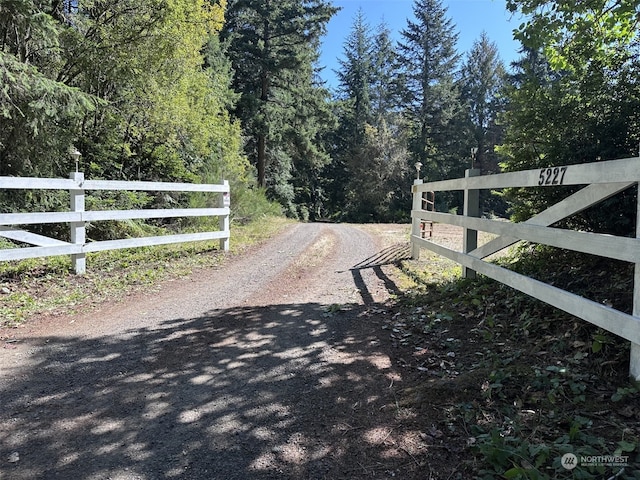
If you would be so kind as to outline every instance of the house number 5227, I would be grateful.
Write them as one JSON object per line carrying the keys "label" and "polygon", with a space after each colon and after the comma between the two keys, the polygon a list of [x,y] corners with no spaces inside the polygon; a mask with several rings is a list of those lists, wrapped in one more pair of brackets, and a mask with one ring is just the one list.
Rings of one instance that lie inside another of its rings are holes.
{"label": "house number 5227", "polygon": [[557,185],[562,185],[563,183],[564,177],[568,167],[554,167],[552,168],[545,168],[540,170],[539,180],[538,185],[542,186]]}

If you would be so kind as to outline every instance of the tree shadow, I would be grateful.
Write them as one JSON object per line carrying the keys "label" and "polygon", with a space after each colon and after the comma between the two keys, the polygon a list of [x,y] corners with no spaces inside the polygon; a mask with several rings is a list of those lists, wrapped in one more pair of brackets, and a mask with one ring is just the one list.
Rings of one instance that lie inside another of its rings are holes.
{"label": "tree shadow", "polygon": [[[132,329],[119,335],[94,338],[55,337],[24,339],[30,346],[30,366],[11,372],[11,381],[0,386],[0,479],[158,479],[163,478],[224,479],[303,478],[307,479],[376,478],[421,478],[419,456],[427,447],[419,443],[419,432],[400,441],[392,432],[404,414],[393,396],[403,379],[386,352],[373,318],[368,316],[371,304],[343,306],[337,313],[318,303],[220,309],[197,318],[178,318],[150,328]],[[16,451],[20,461],[9,463],[5,460]]]}

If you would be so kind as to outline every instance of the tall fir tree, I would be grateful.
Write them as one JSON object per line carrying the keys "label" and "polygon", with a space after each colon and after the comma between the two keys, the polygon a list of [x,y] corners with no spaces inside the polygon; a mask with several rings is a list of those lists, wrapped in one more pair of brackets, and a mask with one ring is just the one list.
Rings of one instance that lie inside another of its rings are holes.
{"label": "tall fir tree", "polygon": [[[497,45],[490,40],[484,31],[474,43],[461,69],[459,82],[462,101],[465,107],[469,131],[465,151],[472,151],[472,166],[480,170],[481,174],[493,174],[499,172],[499,156],[496,151],[496,146],[500,144],[502,140],[504,128],[498,121],[498,117],[505,110],[504,90],[506,83],[506,74],[504,66],[499,56]],[[502,216],[506,215],[507,205],[503,197],[492,192],[482,190],[481,195],[481,204],[484,212]]]}
{"label": "tall fir tree", "polygon": [[353,209],[348,199],[349,183],[362,160],[366,134],[366,126],[371,120],[371,103],[372,57],[372,42],[370,30],[363,10],[359,9],[354,18],[351,27],[343,45],[343,57],[338,59],[339,68],[336,72],[338,83],[337,99],[334,106],[334,111],[338,121],[338,126],[331,139],[332,153],[332,162],[322,174],[328,180],[327,190],[332,208],[332,215],[337,218],[346,218]]}
{"label": "tall fir tree", "polygon": [[372,113],[375,124],[383,120],[388,123],[400,111],[401,99],[401,92],[400,83],[401,75],[397,48],[391,37],[391,32],[386,23],[382,22],[378,25],[373,38],[373,48],[372,57],[373,75],[371,87],[371,95]]}
{"label": "tall fir tree", "polygon": [[371,29],[366,20],[363,10],[359,9],[354,20],[349,34],[343,46],[344,59],[339,59],[340,68],[337,73],[341,98],[347,100],[350,108],[346,112],[349,118],[343,119],[343,124],[347,129],[346,133],[354,147],[363,142],[365,133],[365,125],[371,123],[372,109],[372,102],[371,87],[374,79],[373,48]]}
{"label": "tall fir tree", "polygon": [[[314,58],[309,49],[318,49],[320,37],[324,34],[327,22],[338,11],[330,3],[322,0],[229,0],[226,21],[222,36],[229,46],[228,50],[234,69],[234,89],[241,94],[235,113],[241,119],[247,139],[246,151],[256,167],[259,186],[268,187],[273,196],[293,200],[290,184],[293,167],[287,146],[281,143],[287,141],[277,127],[283,125],[293,105],[286,100],[299,86],[291,83],[291,74],[308,69]],[[266,177],[269,171],[272,176],[271,180]],[[285,98],[284,105],[278,100]]]}
{"label": "tall fir tree", "polygon": [[480,169],[482,174],[498,173],[499,168],[495,146],[501,143],[502,128],[498,123],[498,117],[504,109],[503,90],[505,86],[506,72],[503,64],[499,56],[497,45],[490,40],[484,31],[480,37],[473,45],[461,69],[460,87],[462,100],[467,110],[473,141],[472,147],[477,149],[474,167]]}
{"label": "tall fir tree", "polygon": [[412,130],[410,143],[411,161],[423,163],[425,177],[430,180],[444,178],[461,173],[462,167],[458,146],[461,108],[455,77],[459,59],[456,47],[458,35],[452,22],[447,16],[447,10],[439,0],[416,0],[413,7],[415,21],[409,20],[406,28],[401,33],[402,38],[399,44],[400,61],[403,67],[404,92],[403,101],[406,114]]}
{"label": "tall fir tree", "polygon": [[[339,59],[339,69],[336,73],[339,83],[338,89],[340,102],[338,116],[339,124],[333,156],[335,164],[333,170],[334,191],[337,195],[333,198],[336,209],[343,218],[353,220],[361,209],[361,198],[354,192],[355,184],[359,182],[366,168],[368,159],[367,138],[367,126],[371,124],[372,118],[371,89],[374,74],[373,69],[373,45],[371,31],[363,10],[359,9],[354,17],[351,28],[343,45],[343,58]],[[337,169],[343,170],[342,175]]]}
{"label": "tall fir tree", "polygon": [[278,89],[276,100],[280,105],[287,107],[277,128],[279,135],[273,143],[277,145],[286,170],[278,166],[278,162],[271,162],[267,170],[267,176],[271,175],[271,168],[278,169],[274,173],[286,174],[288,181],[272,182],[273,188],[278,188],[280,193],[276,197],[279,202],[285,206],[289,214],[303,220],[314,220],[323,216],[326,208],[326,197],[319,173],[331,160],[326,148],[326,137],[335,127],[336,121],[330,106],[330,93],[319,81],[315,66],[317,62],[317,50],[311,47],[308,52],[310,57],[308,62],[304,62],[301,68],[295,71],[285,72],[284,77],[287,89]]}
{"label": "tall fir tree", "polygon": [[396,95],[397,90],[393,88],[397,78],[397,68],[395,53],[388,29],[382,24],[374,35],[361,9],[354,19],[351,30],[344,45],[344,59],[339,61],[341,69],[337,71],[341,94],[339,135],[334,161],[345,170],[346,175],[337,175],[334,182],[340,187],[341,215],[348,220],[364,222],[393,220],[398,203],[399,185],[406,169],[406,151]]}
{"label": "tall fir tree", "polygon": [[409,174],[409,159],[406,117],[402,114],[402,71],[397,43],[392,40],[390,30],[385,22],[381,22],[377,27],[374,35],[373,60],[374,72],[372,87],[372,105],[374,124],[374,134],[378,137],[375,142],[376,148],[382,158],[381,168],[387,172],[386,181],[383,185],[385,202],[384,215],[380,219],[386,218],[393,221],[401,221],[402,213],[410,209],[411,201],[410,191],[407,187]]}

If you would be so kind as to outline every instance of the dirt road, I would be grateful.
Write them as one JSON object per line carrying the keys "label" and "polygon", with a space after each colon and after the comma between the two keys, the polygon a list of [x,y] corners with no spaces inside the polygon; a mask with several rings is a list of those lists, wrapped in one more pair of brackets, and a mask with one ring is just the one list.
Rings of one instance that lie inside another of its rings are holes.
{"label": "dirt road", "polygon": [[0,344],[0,479],[222,479],[289,479],[428,478],[417,460],[424,446],[394,397],[403,380],[389,354],[388,336],[380,333],[385,301],[394,287],[388,266],[379,266],[407,253],[404,249],[384,249],[370,234],[351,225],[298,224],[248,255],[227,260],[222,267],[164,285],[161,289],[85,315],[36,322],[12,342]]}

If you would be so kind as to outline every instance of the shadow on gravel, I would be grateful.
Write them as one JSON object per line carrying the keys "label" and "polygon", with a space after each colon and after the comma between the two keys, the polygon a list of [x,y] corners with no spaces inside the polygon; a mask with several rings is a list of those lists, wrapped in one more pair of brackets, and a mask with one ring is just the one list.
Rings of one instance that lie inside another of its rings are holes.
{"label": "shadow on gravel", "polygon": [[350,270],[353,276],[354,283],[359,290],[365,304],[370,304],[374,303],[373,295],[368,290],[362,275],[362,270],[372,269],[376,276],[383,281],[385,287],[388,292],[397,295],[401,292],[391,278],[387,276],[382,267],[386,265],[397,265],[403,260],[411,259],[411,248],[409,243],[404,244],[399,244],[388,247],[352,267]]}
{"label": "shadow on gravel", "polygon": [[[14,373],[12,383],[0,386],[0,479],[12,479],[276,479],[425,478],[418,465],[425,448],[417,431],[393,432],[399,422],[410,421],[409,413],[397,405],[393,392],[403,381],[386,353],[388,348],[380,343],[380,326],[369,313],[373,306],[346,306],[335,312],[320,304],[286,304],[274,306],[213,311],[201,318],[177,319],[150,329],[132,330],[121,336],[93,339],[39,338],[32,341],[32,368]],[[19,455],[19,462],[6,462],[14,451]]]}

